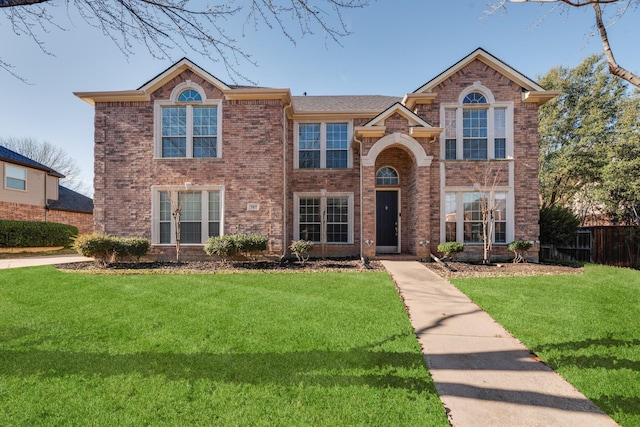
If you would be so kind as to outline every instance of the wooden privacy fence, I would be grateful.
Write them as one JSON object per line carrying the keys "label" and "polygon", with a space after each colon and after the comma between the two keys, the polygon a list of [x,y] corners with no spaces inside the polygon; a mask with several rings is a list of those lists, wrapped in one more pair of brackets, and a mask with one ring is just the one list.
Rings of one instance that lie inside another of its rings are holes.
{"label": "wooden privacy fence", "polygon": [[575,243],[570,246],[541,245],[540,258],[545,260],[578,261],[624,267],[640,267],[640,227],[634,226],[594,226],[581,228],[578,233]]}

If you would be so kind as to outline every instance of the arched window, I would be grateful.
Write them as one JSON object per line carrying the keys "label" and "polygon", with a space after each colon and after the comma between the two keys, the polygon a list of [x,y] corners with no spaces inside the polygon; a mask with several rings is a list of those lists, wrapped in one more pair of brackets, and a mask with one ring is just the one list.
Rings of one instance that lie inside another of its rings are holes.
{"label": "arched window", "polygon": [[465,96],[465,97],[463,101],[463,104],[485,104],[488,102],[487,101],[484,95],[478,92],[472,92]]}
{"label": "arched window", "polygon": [[187,102],[202,101],[202,97],[196,90],[190,89],[189,89],[182,91],[178,98],[178,102]]}
{"label": "arched window", "polygon": [[376,185],[399,185],[399,179],[398,174],[396,170],[390,167],[381,167],[378,171],[376,175]]}

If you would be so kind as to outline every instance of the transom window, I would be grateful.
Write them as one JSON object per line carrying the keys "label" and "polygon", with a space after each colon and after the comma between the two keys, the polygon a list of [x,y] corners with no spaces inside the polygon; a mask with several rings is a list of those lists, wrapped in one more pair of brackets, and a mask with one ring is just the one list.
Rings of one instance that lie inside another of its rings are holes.
{"label": "transom window", "polygon": [[333,168],[348,168],[351,164],[351,158],[349,147],[349,140],[351,131],[351,127],[350,123],[331,123],[319,122],[317,123],[296,123],[297,130],[295,134],[296,144],[296,167],[302,169]]}
{"label": "transom window", "polygon": [[382,186],[386,186],[399,185],[399,179],[398,174],[396,170],[390,167],[383,167],[378,170],[376,177],[376,185]]}
{"label": "transom window", "polygon": [[315,243],[344,244],[353,243],[353,194],[328,193],[330,194],[294,194],[295,205],[294,218],[295,225],[294,240],[309,240]]}
{"label": "transom window", "polygon": [[22,190],[26,190],[27,170],[23,168],[16,167],[5,163],[5,187],[9,189]]}
{"label": "transom window", "polygon": [[[445,160],[454,160],[503,159],[513,154],[513,102],[495,102],[487,88],[482,88],[483,92],[473,90],[462,97],[460,103],[444,105],[441,111],[444,130],[444,144],[442,152]],[[478,83],[473,86],[481,88]]]}
{"label": "transom window", "polygon": [[158,214],[154,225],[153,242],[157,244],[176,244],[177,218],[176,214],[179,210],[179,222],[180,240],[181,244],[204,244],[209,237],[220,236],[222,228],[221,190],[215,189],[196,191],[167,190],[159,189],[154,192],[154,209]]}
{"label": "transom window", "polygon": [[213,158],[220,157],[221,138],[220,125],[221,114],[220,109],[220,101],[214,101],[206,100],[201,92],[193,88],[181,90],[177,87],[177,94],[171,94],[175,101],[156,101],[156,126],[157,156],[164,158]]}
{"label": "transom window", "polygon": [[466,243],[483,243],[483,209],[487,212],[487,227],[488,232],[493,221],[493,233],[491,237],[494,243],[507,243],[507,192],[497,192],[487,193],[481,192],[446,192],[444,203],[444,241],[462,241]]}

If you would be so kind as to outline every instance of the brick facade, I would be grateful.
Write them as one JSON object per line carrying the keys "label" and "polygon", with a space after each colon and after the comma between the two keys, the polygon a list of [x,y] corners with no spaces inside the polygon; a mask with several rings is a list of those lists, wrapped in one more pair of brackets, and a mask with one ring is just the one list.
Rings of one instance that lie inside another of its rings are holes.
{"label": "brick facade", "polygon": [[32,221],[37,222],[49,222],[60,223],[74,226],[78,228],[79,234],[91,233],[93,230],[93,215],[89,213],[75,212],[49,209],[45,210],[44,206],[33,205],[9,202],[0,202],[0,220]]}
{"label": "brick facade", "polygon": [[[188,62],[165,71],[137,92],[129,91],[119,99],[111,93],[79,94],[95,105],[95,174],[94,227],[96,231],[116,235],[152,238],[157,221],[153,216],[153,189],[160,186],[224,187],[224,234],[255,233],[269,236],[269,252],[275,255],[285,254],[296,233],[297,213],[294,209],[297,194],[349,194],[353,200],[350,223],[354,243],[317,245],[312,255],[376,257],[376,191],[385,188],[376,185],[376,170],[387,165],[398,172],[400,183],[392,188],[399,196],[399,252],[426,258],[443,239],[442,202],[447,191],[472,191],[490,182],[509,194],[509,225],[513,239],[538,240],[538,151],[537,113],[540,102],[525,102],[523,92],[546,94],[542,88],[480,49],[424,86],[425,100],[411,105],[391,102],[374,113],[370,107],[350,110],[336,107],[343,99],[327,104],[302,97],[292,100],[287,90],[253,89],[228,87]],[[497,160],[442,160],[441,117],[444,106],[459,102],[461,94],[474,85],[486,90],[495,100],[510,105],[513,119],[513,157]],[[207,99],[221,100],[222,154],[219,158],[159,158],[156,145],[156,102],[169,100],[175,88],[182,84],[195,84],[204,91]],[[319,122],[348,121],[355,130],[349,144],[353,164],[347,169],[296,169],[296,122]],[[169,257],[174,254],[174,246],[153,243],[152,256]],[[183,255],[195,257],[203,255],[202,245],[182,246]],[[481,256],[482,245],[469,245],[468,257]],[[493,253],[506,254],[504,245],[498,245]],[[304,108],[311,102],[318,102],[313,108]]]}

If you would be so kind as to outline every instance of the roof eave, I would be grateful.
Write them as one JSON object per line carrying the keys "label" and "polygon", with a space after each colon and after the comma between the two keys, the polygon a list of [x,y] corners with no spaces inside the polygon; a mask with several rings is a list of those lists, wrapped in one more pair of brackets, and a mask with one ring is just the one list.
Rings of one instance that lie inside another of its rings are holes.
{"label": "roof eave", "polygon": [[144,102],[150,100],[150,95],[141,90],[127,90],[123,91],[113,91],[91,92],[72,92],[77,97],[93,106],[98,102]]}
{"label": "roof eave", "polygon": [[523,92],[522,96],[523,102],[528,103],[535,103],[539,105],[542,105],[552,99],[559,95],[560,91],[526,91],[528,92]]}

